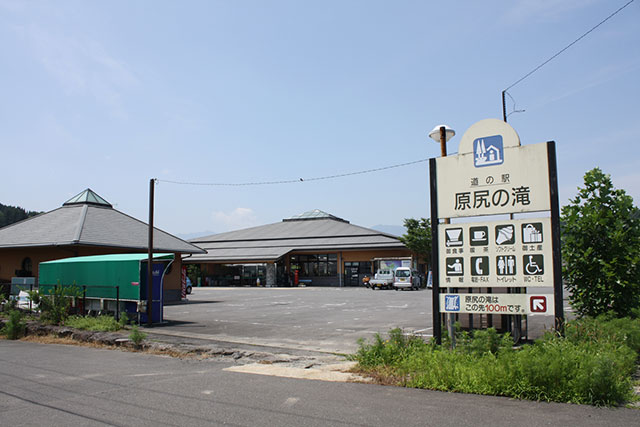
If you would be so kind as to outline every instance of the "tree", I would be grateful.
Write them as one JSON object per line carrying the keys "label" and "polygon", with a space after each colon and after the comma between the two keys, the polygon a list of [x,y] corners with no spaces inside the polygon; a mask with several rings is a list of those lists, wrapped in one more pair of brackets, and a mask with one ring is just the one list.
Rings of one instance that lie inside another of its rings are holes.
{"label": "tree", "polygon": [[423,259],[428,266],[431,261],[431,227],[430,220],[423,218],[419,219],[409,218],[404,219],[404,225],[407,231],[400,239],[409,249]]}
{"label": "tree", "polygon": [[187,276],[190,279],[193,286],[197,286],[198,282],[198,280],[201,276],[201,269],[200,264],[186,264]]}
{"label": "tree", "polygon": [[0,203],[0,228],[23,220],[29,217],[39,214],[40,212],[27,211],[21,207],[17,207],[4,205]]}
{"label": "tree", "polygon": [[628,316],[634,308],[640,308],[640,210],[633,205],[633,199],[622,190],[613,188],[610,176],[595,168],[584,175],[584,188],[578,188],[578,195],[561,209],[563,273],[565,285],[571,293],[570,302],[579,315],[595,316],[612,310],[618,317]]}

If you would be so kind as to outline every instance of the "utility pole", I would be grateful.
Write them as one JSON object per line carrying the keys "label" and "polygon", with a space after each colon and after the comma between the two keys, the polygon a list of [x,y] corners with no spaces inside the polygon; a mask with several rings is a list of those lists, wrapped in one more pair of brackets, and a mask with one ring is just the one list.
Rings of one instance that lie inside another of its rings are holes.
{"label": "utility pole", "polygon": [[502,104],[503,116],[503,120],[506,124],[507,121],[506,104],[506,99],[505,97],[506,91],[502,91]]}
{"label": "utility pole", "polygon": [[147,322],[148,326],[152,326],[152,321],[153,283],[153,252],[154,208],[154,189],[155,179],[151,178],[149,185],[149,212],[148,235],[148,251],[147,286]]}

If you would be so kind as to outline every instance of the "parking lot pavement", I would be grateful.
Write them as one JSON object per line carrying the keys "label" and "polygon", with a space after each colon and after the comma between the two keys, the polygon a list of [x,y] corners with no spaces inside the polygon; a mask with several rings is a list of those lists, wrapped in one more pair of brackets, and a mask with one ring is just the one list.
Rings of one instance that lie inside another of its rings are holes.
{"label": "parking lot pavement", "polygon": [[[181,339],[185,342],[197,342],[216,341],[240,345],[264,346],[268,348],[339,353],[353,353],[358,349],[358,338],[370,339],[377,333],[385,333],[394,328],[402,328],[405,332],[428,337],[432,336],[432,294],[430,290],[411,291],[373,290],[363,288],[194,288],[187,302],[165,307],[164,317],[168,325],[153,328],[150,332]],[[550,326],[551,317],[538,317],[529,322],[539,333]]]}
{"label": "parking lot pavement", "polygon": [[350,353],[356,351],[358,338],[372,338],[376,332],[385,332],[398,326],[408,332],[430,336],[432,332],[431,305],[431,291],[374,291],[364,288],[308,288],[194,288],[186,303],[165,307],[164,317],[170,325],[154,328],[153,333],[176,334],[195,339],[203,339],[295,349],[327,352]]}

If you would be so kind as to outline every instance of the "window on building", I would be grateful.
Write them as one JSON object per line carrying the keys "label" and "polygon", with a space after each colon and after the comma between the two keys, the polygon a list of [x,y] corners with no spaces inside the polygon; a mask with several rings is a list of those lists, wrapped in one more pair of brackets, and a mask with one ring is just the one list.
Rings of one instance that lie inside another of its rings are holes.
{"label": "window on building", "polygon": [[290,258],[290,262],[292,270],[298,267],[301,276],[307,276],[312,277],[337,276],[337,254],[305,254],[303,255],[292,255]]}
{"label": "window on building", "polygon": [[32,265],[32,261],[30,257],[25,257],[27,258],[24,258],[21,264],[21,270],[15,272],[18,277],[31,277],[33,276]]}

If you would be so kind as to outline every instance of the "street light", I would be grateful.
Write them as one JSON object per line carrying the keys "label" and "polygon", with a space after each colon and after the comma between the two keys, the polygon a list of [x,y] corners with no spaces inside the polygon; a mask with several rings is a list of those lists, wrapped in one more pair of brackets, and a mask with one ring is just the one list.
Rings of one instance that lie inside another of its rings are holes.
{"label": "street light", "polygon": [[455,135],[455,131],[447,125],[438,125],[429,133],[429,137],[436,141],[436,142],[440,142],[441,146],[441,157],[447,157],[446,143]]}

